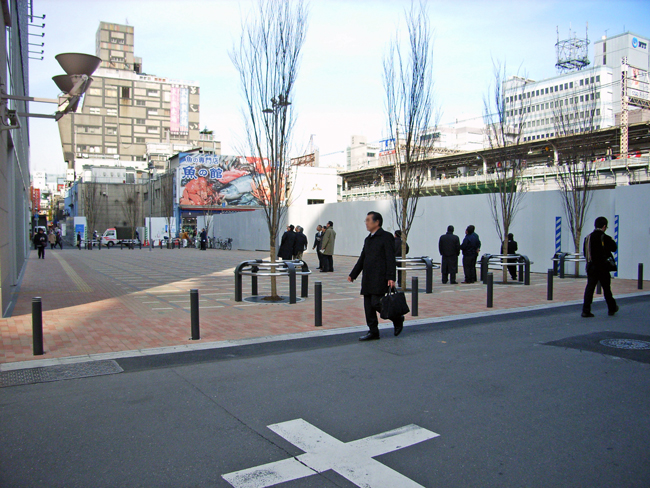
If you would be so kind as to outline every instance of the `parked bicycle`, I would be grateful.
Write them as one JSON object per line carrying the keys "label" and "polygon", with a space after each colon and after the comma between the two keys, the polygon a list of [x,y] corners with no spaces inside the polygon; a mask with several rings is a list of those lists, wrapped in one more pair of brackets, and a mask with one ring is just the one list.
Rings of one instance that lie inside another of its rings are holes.
{"label": "parked bicycle", "polygon": [[232,245],[233,239],[231,238],[222,239],[217,237],[215,245],[215,248],[225,250],[232,250]]}

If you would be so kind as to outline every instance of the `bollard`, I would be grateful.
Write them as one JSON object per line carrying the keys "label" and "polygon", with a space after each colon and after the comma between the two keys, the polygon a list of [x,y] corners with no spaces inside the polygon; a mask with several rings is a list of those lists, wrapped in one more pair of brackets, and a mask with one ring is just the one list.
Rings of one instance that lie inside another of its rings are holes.
{"label": "bollard", "polygon": [[554,270],[552,269],[548,269],[547,276],[547,300],[553,300],[553,282]]}
{"label": "bollard", "polygon": [[492,308],[493,306],[493,273],[489,272],[491,273],[487,273],[487,308]]}
{"label": "bollard", "polygon": [[120,248],[122,251],[123,247],[123,241],[120,241]]}
{"label": "bollard", "polygon": [[560,256],[559,265],[559,275],[560,279],[564,279],[565,277],[565,258],[566,254],[564,253],[563,252]]}
{"label": "bollard", "polygon": [[200,340],[199,317],[199,293],[198,289],[191,289],[190,292],[191,323],[191,340]]}
{"label": "bollard", "polygon": [[293,304],[297,303],[297,298],[295,266],[292,262],[286,262],[286,266],[288,269],[289,279],[289,283],[290,297],[289,304]]}
{"label": "bollard", "polygon": [[322,327],[322,282],[318,281],[315,284],[315,327]]}
{"label": "bollard", "polygon": [[432,294],[433,274],[433,263],[431,259],[427,257],[422,257],[423,261],[424,261],[426,266],[425,285],[425,294]]}
{"label": "bollard", "polygon": [[251,293],[254,297],[258,295],[258,276],[254,275],[260,270],[257,266],[252,266],[250,271],[254,274],[251,277]]}
{"label": "bollard", "polygon": [[600,281],[598,281],[597,284],[596,290],[596,294],[600,295],[601,293],[602,295],[602,290]]}
{"label": "bollard", "polygon": [[638,289],[641,290],[643,289],[643,263],[639,263],[638,266]]}
{"label": "bollard", "polygon": [[163,248],[163,241],[161,238],[159,241],[159,246],[162,251]]}
{"label": "bollard", "polygon": [[43,336],[42,313],[42,305],[40,297],[34,297],[32,300],[32,324],[33,346],[33,355],[43,355]]}
{"label": "bollard", "polygon": [[412,299],[411,316],[418,316],[418,295],[419,291],[418,282],[418,277],[413,275],[412,280]]}

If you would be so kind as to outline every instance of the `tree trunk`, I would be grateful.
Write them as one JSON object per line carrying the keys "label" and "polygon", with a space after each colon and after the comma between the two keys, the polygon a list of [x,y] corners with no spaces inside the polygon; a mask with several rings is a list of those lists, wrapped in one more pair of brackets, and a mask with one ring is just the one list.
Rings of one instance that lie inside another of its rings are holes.
{"label": "tree trunk", "polygon": [[[581,232],[581,228],[576,230],[576,235],[574,241],[574,248],[579,258],[580,252]],[[580,268],[579,269],[580,263],[581,262],[577,261],[575,263],[575,276],[578,277]]]}
{"label": "tree trunk", "polygon": [[[507,255],[508,253],[508,240],[506,236],[502,244],[502,254]],[[508,282],[508,266],[504,264],[503,269],[503,282],[506,283]],[[505,234],[503,235],[507,236],[507,230],[505,230]]]}
{"label": "tree trunk", "polygon": [[[404,260],[407,254],[406,251],[408,228],[407,230],[404,225],[407,221],[407,203],[403,199],[402,204],[402,226],[401,233],[402,231],[401,242],[401,255]],[[401,273],[401,290],[406,292],[407,286],[407,274],[405,269]],[[406,263],[402,263],[402,267],[407,267],[403,265]]]}
{"label": "tree trunk", "polygon": [[[271,263],[276,263],[276,241],[275,232],[271,232],[270,239],[270,257]],[[277,283],[276,276],[271,276],[271,299],[278,299],[277,287]],[[276,269],[272,267],[271,270],[272,273],[275,273]]]}

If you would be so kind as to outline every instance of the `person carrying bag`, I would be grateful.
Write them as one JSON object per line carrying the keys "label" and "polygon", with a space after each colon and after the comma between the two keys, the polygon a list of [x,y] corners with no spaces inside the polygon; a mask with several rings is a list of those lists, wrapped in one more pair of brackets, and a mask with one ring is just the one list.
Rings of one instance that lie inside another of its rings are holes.
{"label": "person carrying bag", "polygon": [[595,230],[584,239],[583,252],[586,260],[587,284],[585,289],[582,312],[581,316],[585,318],[595,317],[591,310],[594,292],[599,281],[600,282],[607,305],[608,309],[608,315],[613,316],[619,309],[611,291],[611,277],[610,272],[617,270],[616,262],[611,254],[617,251],[617,244],[611,237],[605,234],[608,226],[608,222],[606,218],[601,216],[595,220]]}

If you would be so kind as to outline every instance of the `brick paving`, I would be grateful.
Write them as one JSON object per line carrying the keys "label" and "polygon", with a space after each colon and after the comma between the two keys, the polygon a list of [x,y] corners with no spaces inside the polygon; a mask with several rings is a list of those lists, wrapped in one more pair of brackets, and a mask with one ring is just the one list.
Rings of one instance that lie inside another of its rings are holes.
{"label": "brick paving", "polygon": [[[323,330],[365,325],[359,281],[351,284],[345,280],[357,258],[335,256],[335,273],[320,273],[316,270],[310,277],[310,297],[297,304],[257,304],[234,301],[234,268],[240,261],[267,257],[264,252],[181,249],[127,250],[105,249],[92,251],[72,249],[46,251],[46,260],[38,260],[35,251],[31,252],[11,318],[0,319],[0,363],[145,349],[189,344],[190,326],[189,289],[198,288],[200,293],[201,342],[233,340],[314,331],[313,283],[317,280],[323,283]],[[442,317],[487,311],[485,286],[479,283],[470,285],[441,285],[439,271],[435,269],[433,294],[424,294],[424,272],[418,272],[421,292],[419,296],[419,318]],[[519,284],[494,284],[494,310],[546,305],[546,274],[532,274],[530,287]],[[33,357],[31,341],[31,298],[42,296],[45,356]],[[556,279],[554,283],[554,303],[582,300],[585,278]],[[632,280],[612,280],[614,296],[637,292],[637,282]],[[288,278],[282,277],[277,279],[280,293],[288,296]],[[262,296],[270,291],[269,278],[260,278],[259,292]],[[317,261],[314,253],[306,253],[305,260],[315,269]],[[250,278],[244,278],[244,297],[250,296]]]}

